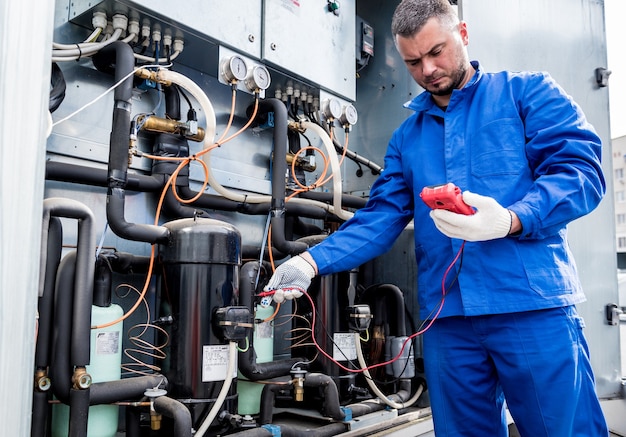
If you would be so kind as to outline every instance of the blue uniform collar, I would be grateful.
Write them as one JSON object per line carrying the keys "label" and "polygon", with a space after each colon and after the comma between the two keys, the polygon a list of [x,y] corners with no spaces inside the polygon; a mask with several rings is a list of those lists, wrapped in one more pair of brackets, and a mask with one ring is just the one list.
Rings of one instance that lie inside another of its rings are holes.
{"label": "blue uniform collar", "polygon": [[[441,112],[441,109],[436,106],[429,92],[422,92],[417,96],[403,105],[403,106],[416,112],[428,111],[434,108]],[[454,90],[452,94],[457,93],[472,87],[482,78],[483,74],[478,61],[475,60],[470,62],[476,71],[475,73],[468,83],[460,90]]]}

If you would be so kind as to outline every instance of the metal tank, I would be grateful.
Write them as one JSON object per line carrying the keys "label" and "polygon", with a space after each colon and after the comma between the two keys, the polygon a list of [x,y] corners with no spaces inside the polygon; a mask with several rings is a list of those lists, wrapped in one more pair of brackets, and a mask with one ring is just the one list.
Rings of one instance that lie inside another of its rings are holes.
{"label": "metal tank", "polygon": [[[168,243],[160,246],[160,256],[162,267],[159,297],[160,318],[171,316],[172,322],[166,329],[169,335],[168,357],[162,364],[162,369],[168,380],[168,395],[187,405],[191,412],[194,428],[208,414],[221,389],[228,363],[228,347],[213,329],[214,312],[219,308],[236,304],[238,299],[238,274],[241,261],[241,237],[239,231],[228,223],[212,219],[192,218],[178,220],[165,224],[171,233]],[[233,383],[223,407],[230,411],[236,411],[235,395],[236,385]]]}

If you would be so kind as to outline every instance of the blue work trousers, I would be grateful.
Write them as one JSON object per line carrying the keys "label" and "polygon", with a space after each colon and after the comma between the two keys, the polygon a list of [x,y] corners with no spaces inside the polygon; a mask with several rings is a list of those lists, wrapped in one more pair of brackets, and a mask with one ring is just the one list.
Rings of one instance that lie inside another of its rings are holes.
{"label": "blue work trousers", "polygon": [[437,437],[504,437],[508,435],[505,407],[509,410],[522,437],[608,437],[608,428],[596,394],[594,378],[589,359],[588,347],[582,331],[584,323],[574,307],[566,307],[517,313],[467,317],[448,317],[437,320],[424,335],[425,370]]}

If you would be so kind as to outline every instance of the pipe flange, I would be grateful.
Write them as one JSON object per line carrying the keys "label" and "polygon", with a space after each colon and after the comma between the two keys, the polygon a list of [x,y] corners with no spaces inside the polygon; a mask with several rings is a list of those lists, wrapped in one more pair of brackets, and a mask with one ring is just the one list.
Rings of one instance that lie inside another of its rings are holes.
{"label": "pipe flange", "polygon": [[157,398],[163,396],[167,394],[167,391],[163,389],[155,388],[150,388],[146,390],[145,389],[144,396],[151,399]]}

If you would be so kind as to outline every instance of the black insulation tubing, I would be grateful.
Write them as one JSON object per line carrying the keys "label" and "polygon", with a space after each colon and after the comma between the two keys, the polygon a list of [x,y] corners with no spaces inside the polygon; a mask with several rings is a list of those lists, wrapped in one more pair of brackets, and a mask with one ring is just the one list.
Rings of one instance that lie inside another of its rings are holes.
{"label": "black insulation tubing", "polygon": [[122,82],[114,91],[114,101],[113,118],[110,139],[108,170],[107,220],[111,229],[117,236],[133,241],[140,241],[153,244],[159,242],[166,241],[169,235],[168,229],[160,226],[130,223],[126,221],[124,216],[125,200],[125,191],[128,175],[128,144],[131,125],[131,102],[133,86],[133,72],[135,65],[134,52],[129,45],[120,41],[116,41],[99,51],[94,58],[94,63],[105,69],[111,65],[115,64],[115,83]]}
{"label": "black insulation tubing", "polygon": [[72,316],[71,347],[71,365],[79,367],[83,367],[89,364],[90,354],[91,307],[93,299],[93,283],[95,268],[94,256],[96,247],[93,213],[82,203],[67,198],[50,198],[44,200],[43,228],[47,229],[51,217],[78,219],[78,237],[76,263],[72,302]]}
{"label": "black insulation tubing", "polygon": [[182,403],[166,396],[161,396],[153,400],[154,409],[157,413],[162,414],[173,419],[174,424],[173,437],[192,437],[192,418],[189,409]]}
{"label": "black insulation tubing", "polygon": [[[304,358],[292,358],[262,363],[256,363],[256,353],[254,349],[253,336],[249,337],[249,347],[244,351],[239,352],[238,368],[242,375],[251,381],[256,381],[290,375],[291,368],[299,362],[304,361]],[[245,306],[250,309],[251,313],[254,313],[254,297],[256,280],[260,267],[258,262],[247,262],[241,268],[239,274],[240,279],[239,298],[240,305]]]}

